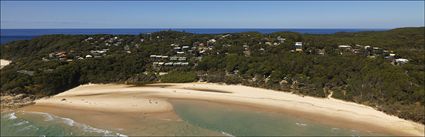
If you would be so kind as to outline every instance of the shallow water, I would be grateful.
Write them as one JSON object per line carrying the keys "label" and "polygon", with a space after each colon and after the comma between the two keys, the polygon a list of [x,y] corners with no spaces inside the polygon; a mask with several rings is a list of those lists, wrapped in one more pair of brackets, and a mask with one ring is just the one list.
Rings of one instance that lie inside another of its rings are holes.
{"label": "shallow water", "polygon": [[[262,109],[233,105],[203,101],[185,100],[169,100],[173,105],[175,113],[171,112],[159,114],[136,114],[127,115],[79,111],[75,110],[65,110],[58,108],[45,109],[61,116],[46,113],[22,111],[10,112],[1,112],[1,136],[101,136],[126,136],[143,135],[166,136],[205,136],[209,135],[242,136],[269,136],[298,135],[309,136],[313,135],[328,136],[349,136],[384,135],[382,134],[331,126],[284,114],[280,112],[266,111]],[[52,110],[61,111],[63,113],[56,113]],[[86,116],[81,117],[81,113],[86,113]],[[74,113],[79,115],[71,114]]]}
{"label": "shallow water", "polygon": [[194,125],[208,129],[217,131],[235,136],[274,136],[291,135],[289,136],[298,135],[309,136],[313,135],[328,136],[349,136],[384,135],[367,131],[358,131],[353,129],[349,129],[320,124],[310,121],[275,112],[262,111],[260,110],[247,107],[231,105],[202,101],[176,100],[171,100],[172,103],[177,114],[184,120]]}
{"label": "shallow water", "polygon": [[1,112],[1,136],[125,136],[125,135],[115,132],[97,128],[93,127],[80,123],[78,123],[71,119],[61,117],[46,113],[34,112]]}

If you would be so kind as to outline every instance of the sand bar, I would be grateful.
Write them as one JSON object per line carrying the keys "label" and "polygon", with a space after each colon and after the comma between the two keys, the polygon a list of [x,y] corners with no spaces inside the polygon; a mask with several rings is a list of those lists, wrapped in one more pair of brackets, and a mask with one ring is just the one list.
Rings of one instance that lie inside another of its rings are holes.
{"label": "sand bar", "polygon": [[168,112],[172,109],[172,105],[166,101],[171,98],[203,100],[251,106],[273,111],[280,111],[298,116],[307,118],[321,122],[338,125],[351,128],[370,130],[398,135],[409,135],[424,136],[424,125],[407,120],[401,119],[395,116],[391,116],[367,106],[330,98],[326,98],[304,97],[290,93],[250,87],[238,85],[224,85],[208,83],[190,83],[176,84],[164,83],[162,84],[154,84],[142,87],[112,84],[94,84],[82,85],[52,97],[37,100],[35,106],[56,106],[110,112],[142,112],[147,113]]}

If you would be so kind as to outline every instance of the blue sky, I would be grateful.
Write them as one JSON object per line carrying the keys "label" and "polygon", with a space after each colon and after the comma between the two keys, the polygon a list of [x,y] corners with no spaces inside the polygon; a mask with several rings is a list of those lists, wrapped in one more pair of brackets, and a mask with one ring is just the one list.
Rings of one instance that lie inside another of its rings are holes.
{"label": "blue sky", "polygon": [[224,1],[179,1],[169,2],[161,1],[157,2],[151,1],[129,1],[125,2],[109,1],[92,1],[88,2],[80,1],[1,1],[1,29],[20,28],[392,28],[414,26],[424,26],[424,1],[411,1],[407,2],[387,1],[377,1],[373,2],[367,1],[319,1],[315,2],[301,1],[297,2],[285,1],[271,1],[267,2],[251,1],[232,1],[228,2]]}

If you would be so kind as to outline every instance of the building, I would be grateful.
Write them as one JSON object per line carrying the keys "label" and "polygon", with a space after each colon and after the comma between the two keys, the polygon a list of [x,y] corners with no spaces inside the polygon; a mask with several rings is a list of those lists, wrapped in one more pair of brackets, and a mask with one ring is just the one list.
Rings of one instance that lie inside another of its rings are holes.
{"label": "building", "polygon": [[217,41],[215,39],[211,39],[206,42],[208,43],[215,43]]}
{"label": "building", "polygon": [[172,66],[173,64],[173,62],[168,62],[163,65],[167,66]]}
{"label": "building", "polygon": [[408,63],[409,60],[407,59],[401,58],[397,58],[399,59],[395,59],[395,63],[398,65],[400,65]]}
{"label": "building", "polygon": [[179,57],[174,56],[170,57],[171,62],[172,61],[175,61],[179,59],[177,58]]}
{"label": "building", "polygon": [[317,49],[317,51],[316,51],[318,55],[325,55],[325,49]]}
{"label": "building", "polygon": [[181,61],[185,61],[186,59],[186,57],[179,57],[178,60]]}
{"label": "building", "polygon": [[339,45],[338,48],[346,49],[350,49],[353,48],[349,45]]}
{"label": "building", "polygon": [[295,51],[300,52],[304,51],[302,49],[302,42],[296,42],[295,45]]}
{"label": "building", "polygon": [[189,46],[182,46],[182,49],[189,49]]}
{"label": "building", "polygon": [[287,39],[280,37],[282,36],[278,36],[277,39],[280,43],[285,43],[283,42]]}

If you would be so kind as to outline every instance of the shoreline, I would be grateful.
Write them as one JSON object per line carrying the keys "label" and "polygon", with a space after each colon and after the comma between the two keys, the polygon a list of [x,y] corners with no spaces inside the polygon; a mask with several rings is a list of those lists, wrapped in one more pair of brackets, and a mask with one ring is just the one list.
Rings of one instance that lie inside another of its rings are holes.
{"label": "shoreline", "polygon": [[262,110],[283,113],[298,117],[312,120],[321,123],[356,129],[370,130],[404,136],[409,135],[424,136],[424,125],[392,116],[376,110],[371,107],[363,105],[330,98],[319,98],[304,96],[304,97],[290,93],[238,85],[224,85],[208,83],[182,83],[178,84],[162,83],[156,83],[141,87],[115,84],[93,84],[83,85],[59,94],[49,98],[44,98],[36,100],[36,104],[21,108],[24,110],[35,110],[33,106],[49,106],[53,107],[58,106],[68,108],[76,108],[86,110],[91,110],[102,111],[108,113],[114,112],[131,113],[156,113],[169,112],[173,110],[172,105],[166,100],[173,99],[180,99],[199,100],[223,103],[231,105],[238,105],[247,106]]}

